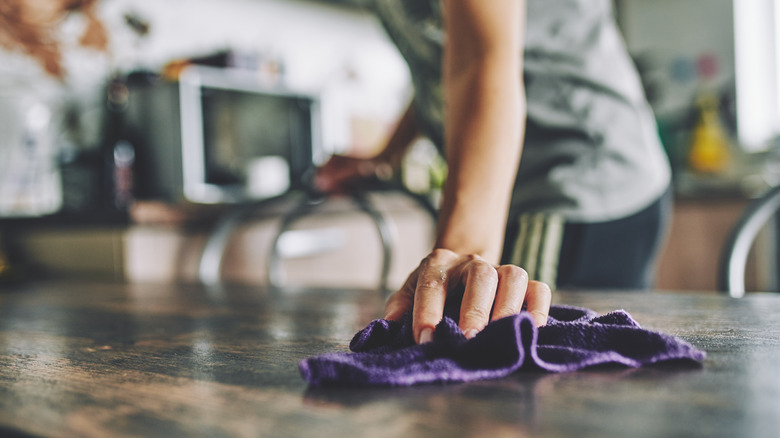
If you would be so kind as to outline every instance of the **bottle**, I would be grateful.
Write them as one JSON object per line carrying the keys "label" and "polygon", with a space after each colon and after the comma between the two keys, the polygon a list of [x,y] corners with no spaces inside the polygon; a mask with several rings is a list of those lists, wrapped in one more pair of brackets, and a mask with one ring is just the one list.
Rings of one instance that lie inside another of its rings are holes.
{"label": "bottle", "polygon": [[129,209],[134,199],[133,192],[134,185],[133,174],[133,170],[135,159],[135,151],[131,144],[125,140],[121,140],[113,147],[113,200],[116,208],[121,211],[125,211]]}
{"label": "bottle", "polygon": [[697,100],[696,106],[699,112],[698,120],[693,132],[688,158],[689,167],[693,172],[701,174],[719,174],[727,170],[731,160],[730,141],[719,119],[718,102],[717,97],[711,93],[703,93]]}

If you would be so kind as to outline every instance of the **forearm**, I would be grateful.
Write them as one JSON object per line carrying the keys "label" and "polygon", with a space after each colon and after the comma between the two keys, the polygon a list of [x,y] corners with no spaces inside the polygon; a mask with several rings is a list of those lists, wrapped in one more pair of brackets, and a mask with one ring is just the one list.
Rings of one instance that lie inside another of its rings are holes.
{"label": "forearm", "polygon": [[[462,254],[477,254],[496,264],[500,257],[511,194],[520,157],[525,115],[525,102],[521,79],[520,26],[510,28],[502,34],[499,45],[480,39],[481,35],[449,33],[450,38],[444,56],[445,88],[447,99],[445,126],[446,156],[449,170],[449,176],[444,188],[436,246]],[[458,15],[457,9],[450,14],[451,27],[468,29],[474,23],[458,21],[463,15],[473,20],[473,10]],[[462,0],[446,5],[452,7]]]}
{"label": "forearm", "polygon": [[445,95],[445,146],[449,175],[445,184],[438,227],[436,247],[410,275],[402,288],[391,295],[386,306],[386,318],[397,320],[412,308],[414,339],[420,344],[432,340],[435,327],[440,322],[448,297],[462,290],[461,309],[458,324],[466,338],[472,338],[491,321],[518,313],[526,306],[538,325],[544,325],[547,319],[551,297],[550,289],[542,283],[529,281],[526,271],[515,265],[497,266],[502,248],[508,210],[520,157],[525,116],[525,101],[522,86],[522,38],[525,32],[525,0],[443,0],[446,40],[443,64]]}
{"label": "forearm", "polygon": [[382,163],[386,163],[397,169],[401,164],[403,158],[410,145],[419,135],[419,129],[415,120],[414,111],[411,104],[410,104],[400,118],[389,138],[385,147],[374,159]]}

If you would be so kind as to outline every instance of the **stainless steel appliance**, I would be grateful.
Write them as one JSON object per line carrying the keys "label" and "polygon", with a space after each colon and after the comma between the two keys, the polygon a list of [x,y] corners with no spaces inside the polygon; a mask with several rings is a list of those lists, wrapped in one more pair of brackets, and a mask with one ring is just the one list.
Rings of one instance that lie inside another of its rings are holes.
{"label": "stainless steel appliance", "polygon": [[126,107],[121,111],[120,136],[135,149],[134,190],[136,199],[155,199],[171,202],[230,203],[267,198],[304,185],[313,170],[313,158],[320,150],[319,100],[314,96],[262,85],[258,75],[250,71],[198,66],[192,66],[183,71],[178,82],[159,80],[131,80],[127,82],[128,92]]}

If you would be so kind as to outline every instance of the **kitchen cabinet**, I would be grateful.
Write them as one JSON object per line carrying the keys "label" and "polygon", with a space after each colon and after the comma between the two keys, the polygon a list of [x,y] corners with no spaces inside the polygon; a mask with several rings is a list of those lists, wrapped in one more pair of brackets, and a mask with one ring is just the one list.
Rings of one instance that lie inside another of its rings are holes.
{"label": "kitchen cabinet", "polygon": [[[205,244],[212,228],[204,224],[186,225],[135,224],[128,226],[94,228],[22,227],[14,237],[15,244],[37,276],[45,273],[58,277],[87,278],[137,283],[193,283],[199,281],[198,271]],[[346,199],[337,198],[293,223],[286,250],[281,252],[280,272],[286,285],[297,286],[373,288],[379,284],[384,256],[382,244],[376,225],[368,215],[359,211]],[[434,224],[430,214],[408,197],[395,193],[378,192],[370,196],[371,203],[386,219],[390,233],[391,251],[387,285],[398,288],[407,276],[430,250],[434,237]],[[268,282],[269,255],[283,215],[277,211],[264,211],[260,209],[237,226],[230,235],[223,257],[220,272],[224,282],[262,285]],[[302,237],[307,241],[302,245],[289,242]]]}
{"label": "kitchen cabinet", "polygon": [[[696,199],[686,198],[679,198],[675,201],[673,218],[664,247],[659,260],[656,285],[657,289],[676,290],[705,290],[712,291],[717,289],[717,274],[719,258],[728,235],[750,200],[742,198]],[[760,280],[764,275],[764,268],[756,257],[752,257],[749,261],[747,269],[746,280],[750,290],[759,287]],[[757,250],[763,251],[764,247]]]}

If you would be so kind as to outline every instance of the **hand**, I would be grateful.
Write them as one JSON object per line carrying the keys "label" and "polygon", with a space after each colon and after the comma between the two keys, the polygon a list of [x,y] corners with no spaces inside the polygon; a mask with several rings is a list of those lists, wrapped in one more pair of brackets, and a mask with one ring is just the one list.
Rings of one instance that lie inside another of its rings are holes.
{"label": "hand", "polygon": [[388,164],[376,159],[358,158],[340,155],[333,155],[324,165],[319,168],[314,180],[315,185],[318,189],[328,193],[349,191],[359,184],[373,178],[378,178],[384,180],[389,179],[392,175],[392,167]]}
{"label": "hand", "polygon": [[546,323],[551,301],[551,289],[544,283],[528,280],[527,272],[513,264],[495,267],[477,255],[460,255],[445,249],[437,249],[428,255],[408,278],[402,288],[390,296],[385,307],[385,319],[397,320],[413,308],[413,330],[415,342],[422,343],[432,340],[433,331],[441,319],[447,297],[462,293],[462,299],[459,326],[467,338],[472,338],[491,321],[519,313],[525,304],[536,325],[541,326]]}

